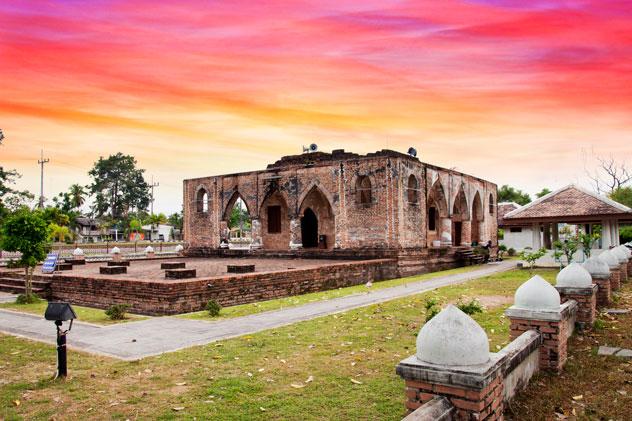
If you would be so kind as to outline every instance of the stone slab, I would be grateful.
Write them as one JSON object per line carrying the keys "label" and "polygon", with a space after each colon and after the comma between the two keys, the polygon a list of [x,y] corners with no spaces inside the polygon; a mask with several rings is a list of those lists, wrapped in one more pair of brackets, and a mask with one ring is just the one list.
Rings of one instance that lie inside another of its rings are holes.
{"label": "stone slab", "polygon": [[245,265],[227,265],[227,272],[230,273],[250,273],[255,272],[255,265],[247,265],[243,264]]}
{"label": "stone slab", "polygon": [[68,271],[73,269],[73,264],[65,262],[63,263],[58,263],[55,268],[56,271]]}
{"label": "stone slab", "polygon": [[126,260],[122,261],[107,261],[107,266],[113,267],[116,266],[124,266],[128,267],[130,266],[130,262],[129,260]]}
{"label": "stone slab", "polygon": [[182,269],[186,268],[186,262],[165,262],[161,263],[161,269],[165,270],[170,269]]}
{"label": "stone slab", "polygon": [[613,347],[604,346],[600,346],[598,350],[598,355],[611,356],[615,356],[621,358],[628,359],[632,359],[632,349],[628,349]]}
{"label": "stone slab", "polygon": [[631,312],[630,311],[629,309],[606,309],[601,312],[604,312],[608,314],[615,315],[627,314]]}
{"label": "stone slab", "polygon": [[76,259],[71,258],[67,259],[64,259],[64,262],[67,263],[74,265],[84,265],[86,264],[86,260],[84,259]]}
{"label": "stone slab", "polygon": [[165,278],[168,279],[184,279],[195,278],[196,276],[196,269],[170,269],[165,271]]}
{"label": "stone slab", "polygon": [[101,266],[99,269],[100,274],[112,275],[119,274],[123,274],[127,273],[127,267],[125,266]]}

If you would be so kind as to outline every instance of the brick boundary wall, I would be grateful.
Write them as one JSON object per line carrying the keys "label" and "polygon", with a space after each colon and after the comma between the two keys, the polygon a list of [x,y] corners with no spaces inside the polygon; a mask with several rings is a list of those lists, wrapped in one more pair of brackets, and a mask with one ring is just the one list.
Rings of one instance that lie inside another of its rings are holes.
{"label": "brick boundary wall", "polygon": [[52,299],[64,300],[74,304],[103,308],[120,303],[130,304],[130,312],[148,315],[170,315],[203,310],[208,300],[213,299],[223,306],[230,306],[244,304],[362,284],[370,280],[377,281],[397,278],[397,261],[393,259],[375,259],[377,260],[343,262],[315,268],[212,277],[197,279],[154,281],[139,279],[121,279],[90,276],[55,275],[50,278]]}
{"label": "brick boundary wall", "polygon": [[604,278],[592,276],[592,283],[598,286],[597,294],[597,307],[605,307],[610,305],[612,293],[611,292],[611,275]]}
{"label": "brick boundary wall", "polygon": [[576,317],[576,323],[583,329],[591,330],[596,318],[597,296],[598,285],[593,284],[592,286],[587,288],[571,287],[561,287],[557,286],[556,288],[560,294],[561,304],[571,300],[578,302],[578,307]]}

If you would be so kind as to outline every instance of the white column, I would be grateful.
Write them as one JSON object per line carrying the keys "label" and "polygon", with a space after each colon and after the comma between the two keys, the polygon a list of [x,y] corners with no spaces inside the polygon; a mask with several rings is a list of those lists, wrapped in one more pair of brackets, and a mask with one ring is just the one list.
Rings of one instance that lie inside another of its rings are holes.
{"label": "white column", "polygon": [[610,248],[611,244],[612,237],[611,232],[611,222],[606,220],[602,221],[602,248],[606,250]]}
{"label": "white column", "polygon": [[620,245],[619,234],[619,224],[618,220],[614,220],[616,221],[613,221],[613,231],[612,229],[613,237],[613,244],[614,246],[618,246]]}
{"label": "white column", "polygon": [[539,250],[542,246],[540,227],[539,223],[534,223],[532,226],[532,233],[533,237],[532,242],[532,246],[533,250]]}

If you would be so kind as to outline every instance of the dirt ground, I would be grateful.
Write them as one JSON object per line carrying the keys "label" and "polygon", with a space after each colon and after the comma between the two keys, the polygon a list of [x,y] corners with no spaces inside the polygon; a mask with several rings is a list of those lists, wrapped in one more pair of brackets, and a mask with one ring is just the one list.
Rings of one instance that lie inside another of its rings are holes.
{"label": "dirt ground", "polygon": [[324,266],[334,263],[341,263],[341,260],[306,259],[256,258],[174,258],[172,259],[140,260],[132,260],[126,274],[120,275],[100,275],[99,266],[106,266],[105,262],[88,263],[84,265],[75,265],[71,271],[65,271],[61,274],[85,276],[94,275],[114,278],[131,279],[165,280],[165,271],[160,268],[162,262],[186,262],[186,268],[192,268],[196,269],[197,278],[227,275],[227,265],[255,264],[255,272],[281,271],[291,269],[300,269]]}

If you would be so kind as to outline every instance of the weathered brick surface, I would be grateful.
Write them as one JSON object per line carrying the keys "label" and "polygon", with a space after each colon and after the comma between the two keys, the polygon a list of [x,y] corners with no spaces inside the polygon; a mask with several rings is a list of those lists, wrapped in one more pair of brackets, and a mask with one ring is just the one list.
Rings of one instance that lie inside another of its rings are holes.
{"label": "weathered brick surface", "polygon": [[628,280],[629,275],[628,272],[628,268],[627,263],[625,263],[620,266],[620,281],[623,282],[627,282]]}
{"label": "weathered brick surface", "polygon": [[[300,219],[308,207],[316,213],[318,221],[318,233],[327,236],[327,250],[372,248],[391,249],[425,248],[444,231],[451,235],[456,233],[457,223],[461,224],[461,238],[454,238],[455,243],[492,240],[493,244],[497,244],[496,201],[496,185],[468,175],[423,163],[415,158],[392,151],[382,151],[364,156],[335,150],[332,154],[316,153],[285,157],[269,166],[266,170],[184,180],[184,237],[193,254],[200,248],[217,248],[222,237],[227,235],[227,220],[231,209],[238,197],[243,199],[253,222],[253,235],[265,250],[289,250],[290,242],[301,243]],[[268,223],[268,210],[270,206],[281,206],[281,232],[270,231]],[[447,219],[447,224],[436,223],[431,231],[427,218],[430,207],[435,209],[436,221]],[[370,194],[361,201],[361,182],[365,178],[370,180]],[[204,196],[207,200],[199,207]]]}
{"label": "weathered brick surface", "polygon": [[611,288],[611,277],[605,279],[599,278],[593,278],[592,282],[598,286],[597,297],[597,307],[608,307],[611,303],[611,295],[612,297]]}
{"label": "weathered brick surface", "polygon": [[502,377],[499,373],[487,386],[481,389],[451,386],[452,385],[434,384],[425,383],[412,380],[405,380],[405,385],[406,401],[405,405],[409,413],[414,411],[422,405],[430,401],[436,396],[444,396],[456,407],[456,419],[461,420],[498,420],[502,419],[503,407],[503,386]]}
{"label": "weathered brick surface", "polygon": [[620,289],[621,278],[621,274],[620,270],[616,269],[612,269],[611,272],[610,286],[612,291],[616,291]]}
{"label": "weathered brick surface", "polygon": [[572,293],[564,292],[563,289],[557,289],[560,293],[561,301],[563,303],[570,300],[575,300],[578,304],[577,317],[576,322],[584,329],[591,329],[596,318],[597,298],[597,292],[589,294],[585,293],[580,294],[578,293]]}
{"label": "weathered brick surface", "polygon": [[51,288],[53,298],[68,301],[75,304],[106,308],[113,304],[126,303],[131,306],[130,311],[141,314],[156,315],[167,315],[202,310],[209,299],[214,299],[223,306],[230,306],[361,284],[371,280],[376,281],[395,278],[397,274],[397,262],[392,259],[377,259],[379,260],[344,262],[313,268],[289,270],[280,272],[266,272],[240,275],[222,276],[201,279],[153,281],[138,279],[122,279],[103,277],[92,277],[65,275],[55,275],[46,279],[52,279]]}
{"label": "weathered brick surface", "polygon": [[569,335],[568,328],[568,324],[565,320],[557,321],[544,321],[514,318],[510,317],[510,336],[512,341],[525,332],[531,330],[537,330],[542,335],[543,343],[540,349],[540,368],[546,370],[557,372],[563,371],[562,370],[567,358],[567,339]]}

